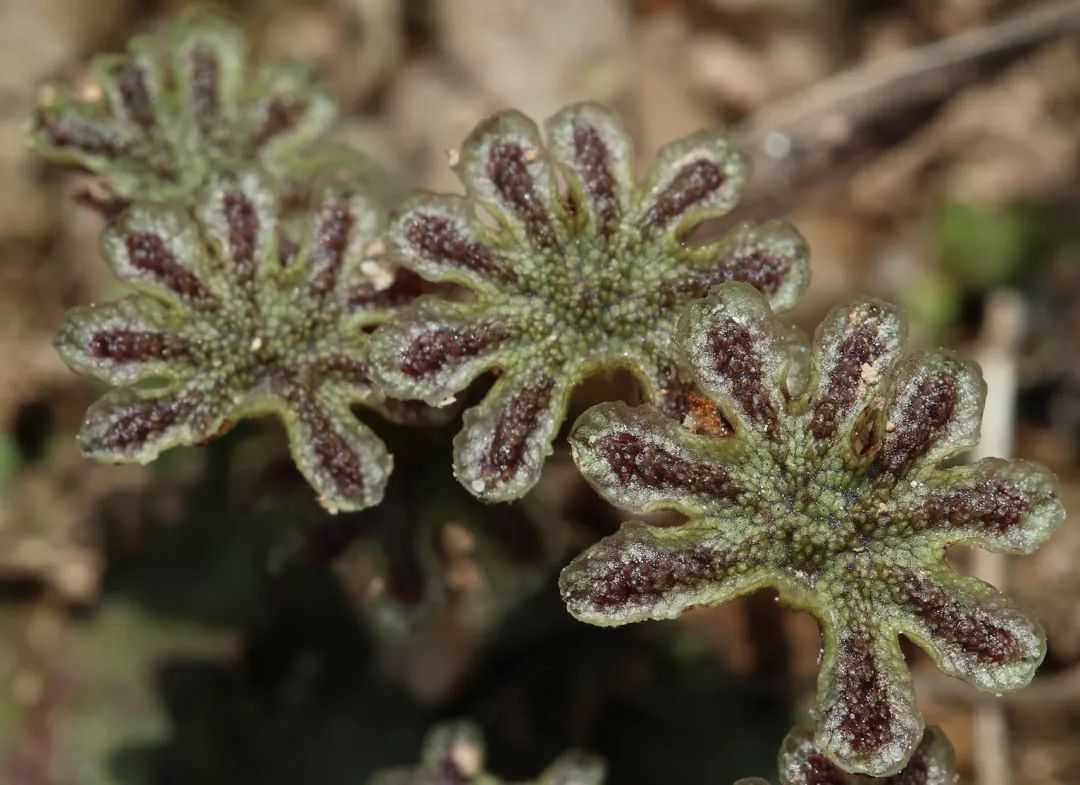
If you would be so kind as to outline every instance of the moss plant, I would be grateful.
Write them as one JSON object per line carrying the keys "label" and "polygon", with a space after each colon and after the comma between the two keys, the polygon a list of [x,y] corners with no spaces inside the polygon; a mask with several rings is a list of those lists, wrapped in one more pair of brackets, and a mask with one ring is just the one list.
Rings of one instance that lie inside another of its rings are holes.
{"label": "moss plant", "polygon": [[[940,729],[933,727],[927,728],[919,745],[904,768],[895,775],[879,778],[848,774],[834,765],[814,744],[812,731],[798,726],[786,735],[778,757],[779,779],[781,785],[955,785],[957,778],[953,749]],[[767,781],[756,778],[748,778],[739,781],[736,785],[768,785]]]}
{"label": "moss plant", "polygon": [[764,587],[776,588],[783,603],[812,612],[821,624],[824,648],[818,685],[816,744],[845,770],[883,776],[899,771],[923,735],[923,725],[898,639],[901,633],[925,648],[942,669],[989,691],[1013,690],[1027,684],[1045,654],[1044,636],[1037,622],[986,583],[956,574],[941,561],[946,547],[957,542],[1014,553],[1030,553],[1050,535],[1064,515],[1055,478],[1043,467],[1024,461],[984,460],[968,467],[944,465],[977,442],[985,389],[977,367],[945,351],[920,353],[901,361],[906,326],[895,306],[865,298],[833,310],[816,333],[805,389],[789,388],[789,337],[759,292],[743,283],[728,283],[686,309],[675,340],[687,366],[728,427],[723,431],[695,432],[663,416],[656,408],[606,404],[587,411],[575,426],[571,443],[579,468],[600,493],[615,504],[641,513],[670,508],[690,517],[684,525],[662,529],[632,521],[579,556],[563,572],[560,583],[569,610],[580,620],[605,626],[677,616],[695,605],[713,605]]}
{"label": "moss plant", "polygon": [[286,425],[295,462],[329,510],[359,509],[379,502],[392,461],[381,441],[354,417],[350,407],[359,404],[408,419],[410,408],[387,403],[370,383],[366,363],[367,327],[385,319],[412,294],[409,285],[384,279],[385,271],[366,256],[382,222],[381,209],[361,190],[334,182],[313,190],[311,209],[288,215],[263,176],[252,172],[215,178],[200,194],[193,212],[174,206],[136,204],[105,230],[101,248],[118,276],[140,291],[117,301],[74,309],[58,332],[57,349],[72,368],[122,387],[91,406],[79,438],[85,453],[100,460],[147,462],[169,447],[207,442],[240,418],[275,412]]}
{"label": "moss plant", "polygon": [[685,412],[687,385],[676,363],[670,340],[681,307],[726,279],[749,281],[763,290],[777,309],[792,306],[807,283],[807,249],[798,234],[786,224],[742,225],[719,241],[697,247],[686,245],[684,235],[703,221],[726,214],[736,202],[748,175],[748,161],[721,132],[703,132],[663,147],[643,184],[634,179],[631,140],[615,117],[593,103],[566,108],[547,122],[547,144],[534,123],[517,112],[502,112],[480,125],[464,144],[456,170],[465,186],[466,196],[418,194],[404,201],[387,232],[394,260],[432,281],[458,284],[473,293],[468,302],[426,298],[375,335],[372,358],[375,377],[390,395],[441,404],[484,372],[498,368],[499,380],[479,405],[466,412],[464,427],[455,442],[455,472],[463,484],[484,501],[505,501],[522,496],[536,483],[575,386],[585,377],[603,370],[627,369],[639,380],[647,398],[677,417]]}
{"label": "moss plant", "polygon": [[[498,377],[454,439],[454,473],[471,494],[490,502],[518,499],[535,486],[576,386],[589,375],[623,369],[636,378],[649,405],[604,404],[584,413],[570,440],[584,477],[610,502],[638,512],[674,510],[689,520],[668,529],[630,522],[577,557],[561,574],[561,592],[572,615],[599,626],[670,617],[765,587],[818,618],[824,641],[813,732],[789,734],[780,758],[782,783],[871,783],[863,774],[911,785],[952,783],[951,749],[937,730],[925,731],[898,639],[903,634],[924,648],[943,670],[993,692],[1026,685],[1045,654],[1044,636],[1036,621],[987,584],[954,573],[942,559],[955,542],[1018,554],[1038,548],[1064,517],[1055,480],[1044,468],[1024,461],[985,460],[966,467],[949,463],[977,442],[984,392],[978,368],[945,351],[903,357],[905,325],[898,308],[864,298],[832,311],[811,345],[773,315],[794,305],[808,282],[808,248],[785,222],[736,226],[721,239],[694,245],[688,235],[734,207],[749,175],[749,162],[720,131],[704,131],[662,147],[644,180],[634,174],[632,142],[616,116],[593,103],[567,107],[540,128],[518,112],[502,112],[476,127],[455,164],[465,195],[412,194],[388,224],[366,185],[371,166],[356,152],[312,149],[334,119],[335,105],[322,81],[303,65],[282,62],[250,70],[242,32],[218,17],[196,14],[93,63],[97,83],[78,96],[57,87],[43,90],[30,141],[43,157],[94,172],[113,194],[101,248],[117,275],[136,290],[120,300],[74,309],[58,332],[57,349],[73,368],[119,387],[92,405],[78,439],[88,456],[107,461],[146,463],[173,446],[206,443],[244,417],[275,413],[286,427],[293,459],[328,510],[361,510],[381,502],[392,461],[382,441],[353,415],[357,404],[406,422],[432,422],[416,400],[443,408],[486,371]],[[429,579],[450,570],[433,532],[455,536],[461,585],[478,583],[491,532],[447,511],[427,474],[438,453],[414,444],[404,498],[367,517],[378,534],[402,511],[410,517],[386,540],[407,557],[402,575],[384,558],[385,615],[404,618],[451,592]],[[477,728],[460,722],[433,731],[419,767],[376,775],[374,785],[491,785]],[[550,536],[492,538],[492,561],[507,562],[508,586],[532,584],[526,565],[547,556]],[[538,785],[601,785],[604,767],[590,758],[569,755],[540,775]],[[376,259],[386,251],[407,270],[395,272]],[[513,592],[488,575],[500,602]],[[442,288],[421,298],[422,278]]]}
{"label": "moss plant", "polygon": [[[371,779],[369,785],[476,785],[503,785],[504,781],[486,772],[483,740],[479,728],[470,722],[459,721],[438,726],[431,732],[425,742],[421,763],[417,767],[379,772]],[[518,785],[601,785],[604,781],[604,765],[595,758],[571,752],[562,757],[545,770],[536,780]]]}
{"label": "moss plant", "polygon": [[213,174],[258,163],[277,176],[286,172],[301,152],[328,129],[336,117],[336,106],[327,86],[308,66],[295,62],[275,62],[253,71],[247,64],[247,42],[239,29],[217,16],[194,13],[161,33],[134,38],[126,54],[103,55],[93,62],[96,85],[79,97],[58,86],[42,91],[31,139],[35,150],[52,161],[84,168],[98,175],[115,194],[123,199],[157,200],[186,199]]}

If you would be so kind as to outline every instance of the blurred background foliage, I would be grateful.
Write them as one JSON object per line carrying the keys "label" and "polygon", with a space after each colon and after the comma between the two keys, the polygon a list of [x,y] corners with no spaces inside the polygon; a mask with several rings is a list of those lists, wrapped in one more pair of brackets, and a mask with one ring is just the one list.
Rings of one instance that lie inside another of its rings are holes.
{"label": "blurred background foliage", "polygon": [[[485,507],[460,490],[451,477],[448,445],[457,424],[425,432],[375,424],[398,458],[386,503],[371,511],[328,519],[289,464],[282,434],[272,423],[247,424],[205,449],[174,451],[149,467],[104,467],[81,460],[72,437],[95,388],[64,369],[49,343],[66,307],[107,297],[114,285],[95,247],[102,219],[74,203],[88,179],[34,161],[21,142],[38,86],[53,79],[87,87],[87,59],[169,19],[187,4],[178,0],[4,0],[0,12],[0,781],[7,785],[166,785],[170,783],[363,783],[376,768],[415,762],[424,732],[442,718],[473,717],[485,727],[491,770],[509,778],[528,778],[569,746],[605,755],[613,785],[727,783],[740,776],[773,774],[776,747],[812,696],[819,640],[812,620],[780,609],[768,594],[668,623],[605,632],[572,622],[559,601],[553,577],[571,554],[615,527],[621,518],[583,485],[562,449],[523,503]],[[809,327],[833,304],[863,290],[909,306],[915,342],[999,354],[1017,370],[1017,390],[991,416],[1010,423],[1015,454],[1046,462],[1062,477],[1068,509],[1080,504],[1080,12],[1078,3],[976,0],[239,0],[226,6],[264,53],[313,59],[329,77],[346,111],[337,135],[381,163],[391,195],[413,187],[456,188],[445,158],[478,119],[509,105],[541,118],[572,101],[593,97],[619,108],[635,132],[644,161],[658,145],[705,125],[725,123],[758,159],[758,174],[740,218],[788,214],[811,241],[815,280],[794,318]],[[1007,565],[1013,592],[1040,613],[1048,629],[1051,652],[1033,688],[1004,700],[1011,768],[996,782],[1080,784],[1080,523],[1072,519],[1040,554]],[[949,734],[966,778],[979,766],[971,724],[977,696],[945,680],[912,648],[924,713]],[[1004,349],[988,337],[987,307],[1004,291],[1020,304],[1021,317]],[[573,406],[635,394],[627,379],[616,377],[588,384]],[[1058,9],[1055,23],[1038,23],[1046,8]],[[844,85],[838,98],[820,85]]]}

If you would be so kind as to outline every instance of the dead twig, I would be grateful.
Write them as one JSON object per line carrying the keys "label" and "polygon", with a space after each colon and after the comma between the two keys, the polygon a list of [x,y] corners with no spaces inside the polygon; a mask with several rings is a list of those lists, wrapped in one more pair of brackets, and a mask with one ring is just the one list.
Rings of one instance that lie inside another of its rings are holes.
{"label": "dead twig", "polygon": [[956,704],[979,705],[1002,705],[1011,709],[1032,709],[1071,706],[1080,706],[1080,666],[1074,666],[1055,674],[1038,677],[1025,689],[1000,696],[981,691],[961,681],[937,671],[928,671],[916,677],[917,690],[922,694],[933,695],[935,700]]}
{"label": "dead twig", "polygon": [[[1023,300],[1017,293],[1007,290],[993,292],[987,302],[978,356],[987,386],[987,396],[981,441],[972,452],[972,461],[987,457],[1011,457],[1013,446],[1014,415],[1017,384],[1016,355],[1019,339],[1023,329],[1024,313]],[[1010,773],[1007,718],[1001,703],[986,703],[976,704],[973,719],[975,746],[975,765],[977,780],[981,785],[1009,785]],[[1007,562],[1005,554],[978,549],[973,554],[972,569],[975,576],[1005,591],[1007,579]]]}
{"label": "dead twig", "polygon": [[733,131],[739,145],[753,154],[756,166],[751,188],[738,211],[740,217],[781,212],[797,197],[799,191],[843,174],[859,158],[897,143],[929,118],[960,89],[993,76],[1040,45],[1056,39],[1080,35],[1080,0],[1063,0],[1026,10],[997,24],[914,49],[874,63],[847,71],[759,112]]}

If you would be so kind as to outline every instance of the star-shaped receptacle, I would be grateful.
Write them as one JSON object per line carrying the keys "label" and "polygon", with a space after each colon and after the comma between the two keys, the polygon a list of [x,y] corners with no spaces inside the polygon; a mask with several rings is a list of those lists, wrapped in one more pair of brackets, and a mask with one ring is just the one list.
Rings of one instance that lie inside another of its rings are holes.
{"label": "star-shaped receptacle", "polygon": [[340,177],[315,178],[308,204],[284,206],[262,176],[252,172],[213,179],[201,193],[192,211],[173,206],[135,204],[104,230],[101,248],[117,275],[139,291],[120,300],[74,309],[57,334],[57,348],[71,368],[119,386],[91,407],[79,437],[85,453],[100,460],[146,463],[171,446],[203,443],[244,417],[275,412],[286,425],[294,461],[330,510],[361,509],[380,501],[392,461],[381,441],[354,417],[350,406],[357,403],[408,420],[414,408],[382,400],[370,384],[366,359],[368,331],[415,294],[413,285],[367,257],[384,219],[379,206],[360,188],[347,186]]}
{"label": "star-shaped receptacle", "polygon": [[[955,573],[942,562],[946,547],[957,542],[1013,553],[1029,553],[1047,538],[1065,516],[1052,473],[1031,462],[988,459],[964,467],[945,464],[977,443],[985,389],[977,367],[945,351],[924,352],[902,360],[904,318],[892,304],[866,298],[834,310],[817,330],[806,374],[792,374],[789,335],[758,291],[730,282],[687,309],[675,339],[687,366],[728,427],[727,432],[695,431],[664,417],[654,408],[609,404],[589,409],[576,424],[571,441],[578,467],[599,492],[615,504],[641,513],[670,508],[689,517],[685,524],[665,529],[632,521],[579,556],[561,574],[561,589],[571,614],[600,626],[675,617],[693,606],[713,605],[764,587],[774,587],[785,604],[813,612],[822,628],[823,650],[816,708],[818,746],[844,770],[884,776],[902,768],[924,731],[898,638],[901,633],[924,648],[942,669],[992,692],[1026,685],[1044,655],[1044,636],[1038,624],[989,585]],[[805,376],[802,390],[792,379]]]}
{"label": "star-shaped receptacle", "polygon": [[391,395],[441,404],[488,370],[498,370],[498,380],[480,404],[465,413],[463,429],[455,441],[455,470],[460,482],[485,501],[504,501],[522,496],[536,483],[576,384],[592,374],[624,368],[639,381],[645,397],[667,412],[682,415],[687,388],[670,343],[681,307],[724,280],[748,281],[763,290],[776,308],[788,308],[796,301],[808,280],[807,246],[787,224],[741,225],[717,242],[688,246],[684,235],[703,221],[726,214],[736,202],[748,175],[748,162],[719,131],[702,132],[663,147],[644,184],[634,178],[631,141],[615,117],[599,106],[584,103],[564,110],[548,121],[546,145],[533,121],[516,112],[502,112],[480,125],[464,144],[456,170],[465,185],[465,196],[420,194],[407,199],[391,221],[388,237],[394,260],[432,281],[462,285],[472,296],[461,301],[427,298],[375,335],[372,354],[374,376]]}
{"label": "star-shaped receptacle", "polygon": [[48,87],[41,94],[30,141],[39,154],[55,162],[82,167],[100,176],[115,194],[123,199],[164,200],[189,197],[213,172],[258,163],[278,176],[285,172],[298,154],[330,128],[337,110],[327,85],[310,69],[299,62],[279,61],[254,70],[247,64],[248,45],[241,30],[219,17],[202,13],[190,15],[160,33],[134,38],[126,54],[102,55],[93,62],[96,84],[76,95],[62,88]]}
{"label": "star-shaped receptacle", "polygon": [[[366,564],[373,577],[361,600],[363,610],[375,634],[391,641],[409,637],[448,618],[459,618],[455,638],[464,649],[463,639],[470,635],[481,638],[547,583],[564,553],[562,532],[555,527],[543,527],[516,508],[511,514],[491,515],[468,506],[447,493],[441,493],[403,506],[400,499],[387,499],[375,510],[367,511],[354,547],[337,564],[337,573],[348,582],[353,570]],[[458,488],[474,506],[478,503]]]}
{"label": "star-shaped receptacle", "polygon": [[[504,785],[505,781],[486,772],[484,741],[479,727],[469,721],[457,721],[438,726],[429,733],[425,741],[421,763],[415,768],[394,769],[376,773],[369,781],[369,785]],[[602,785],[605,778],[605,766],[596,758],[578,753],[567,753],[553,763],[536,780],[517,785]]]}
{"label": "star-shaped receptacle", "polygon": [[335,518],[331,532],[344,529],[348,549],[334,566],[348,588],[355,588],[360,605],[375,634],[388,642],[416,638],[419,631],[446,625],[445,619],[458,619],[452,626],[460,649],[469,636],[482,637],[547,582],[557,564],[563,564],[568,534],[558,521],[547,520],[524,506],[481,505],[449,477],[433,476],[432,461],[449,452],[448,440],[437,445],[411,428],[413,452],[395,449],[395,474],[379,507]]}
{"label": "star-shaped receptacle", "polygon": [[[938,727],[927,727],[920,743],[904,768],[896,774],[880,778],[848,773],[836,767],[815,745],[812,731],[798,727],[787,733],[778,756],[779,785],[955,785],[957,778],[954,749]],[[758,778],[746,778],[738,781],[735,785],[768,785],[768,781]]]}

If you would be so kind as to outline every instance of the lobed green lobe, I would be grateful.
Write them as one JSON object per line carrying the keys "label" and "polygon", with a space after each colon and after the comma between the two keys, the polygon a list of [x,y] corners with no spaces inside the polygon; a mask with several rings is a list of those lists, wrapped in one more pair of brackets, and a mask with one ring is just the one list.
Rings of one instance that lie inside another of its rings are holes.
{"label": "lobed green lobe", "polygon": [[[420,765],[414,768],[391,770],[378,773],[370,780],[370,785],[504,785],[504,781],[485,772],[485,753],[482,735],[478,727],[471,722],[459,721],[438,726],[428,735]],[[551,765],[534,781],[517,785],[602,785],[605,777],[603,763],[596,758],[576,753],[568,753]]]}
{"label": "lobed green lobe", "polygon": [[77,97],[63,88],[50,87],[42,91],[31,137],[35,150],[52,161],[84,168],[98,175],[120,198],[162,201],[189,198],[213,173],[258,163],[278,177],[288,171],[302,151],[329,129],[336,116],[336,106],[327,86],[309,67],[297,62],[273,62],[253,71],[247,67],[248,45],[240,29],[217,16],[193,14],[159,34],[134,38],[126,54],[99,56],[92,65],[97,84],[88,97]]}
{"label": "lobed green lobe", "polygon": [[1055,477],[1043,467],[1024,461],[983,460],[969,466],[944,465],[977,443],[985,389],[977,367],[943,350],[902,358],[905,324],[899,310],[886,302],[864,298],[834,310],[816,332],[804,389],[789,387],[790,333],[773,315],[763,295],[743,283],[727,283],[686,310],[675,338],[686,367],[731,429],[720,433],[686,428],[646,406],[634,409],[620,403],[595,406],[580,418],[570,438],[576,462],[588,481],[612,503],[640,513],[673,508],[690,520],[671,529],[630,522],[580,555],[563,571],[559,586],[572,615],[599,626],[675,617],[694,606],[719,603],[760,588],[773,587],[785,603],[813,612],[822,628],[823,652],[817,699],[817,745],[844,770],[882,776],[899,771],[924,733],[898,637],[901,633],[922,646],[944,670],[986,690],[1001,691],[1025,686],[1045,654],[1044,634],[1036,621],[984,582],[954,574],[942,561],[946,547],[957,542],[1012,553],[1031,553],[1065,517]]}
{"label": "lobed green lobe", "polygon": [[616,117],[595,104],[569,106],[548,121],[546,145],[534,123],[516,111],[500,113],[480,125],[464,144],[457,172],[465,186],[465,196],[415,194],[393,216],[387,238],[395,260],[428,280],[460,285],[473,295],[466,302],[423,297],[404,316],[376,332],[372,348],[373,375],[389,394],[440,405],[484,373],[496,369],[499,379],[480,404],[465,413],[464,427],[455,442],[455,471],[462,484],[487,502],[520,498],[535,484],[565,414],[570,394],[582,379],[598,372],[624,368],[637,378],[648,400],[678,418],[686,412],[688,382],[677,365],[672,339],[680,308],[724,280],[748,281],[763,291],[778,310],[792,306],[808,282],[807,248],[797,233],[787,224],[741,225],[719,241],[692,248],[683,242],[683,235],[705,220],[725,215],[736,202],[750,171],[748,161],[720,132],[702,132],[662,148],[644,184],[634,180],[631,141]]}
{"label": "lobed green lobe", "polygon": [[[919,745],[904,768],[897,774],[879,778],[847,773],[833,764],[814,743],[812,731],[796,727],[785,738],[778,757],[778,764],[781,785],[955,785],[957,778],[953,748],[941,730],[935,727],[927,727]],[[736,785],[768,785],[766,781],[754,777],[737,781]]]}
{"label": "lobed green lobe", "polygon": [[413,410],[384,400],[370,383],[366,357],[368,329],[384,320],[414,294],[407,279],[388,281],[366,254],[379,232],[384,218],[375,202],[360,188],[345,185],[342,178],[315,178],[308,205],[285,208],[263,175],[249,172],[213,178],[197,196],[195,209],[136,203],[105,229],[101,249],[118,276],[138,291],[117,301],[74,309],[55,338],[58,351],[72,368],[120,387],[91,406],[79,436],[84,453],[99,460],[146,463],[171,446],[205,443],[242,418],[274,412],[284,422],[295,462],[329,510],[361,509],[380,501],[392,461],[381,441],[352,414],[355,403],[404,420],[416,416]]}

